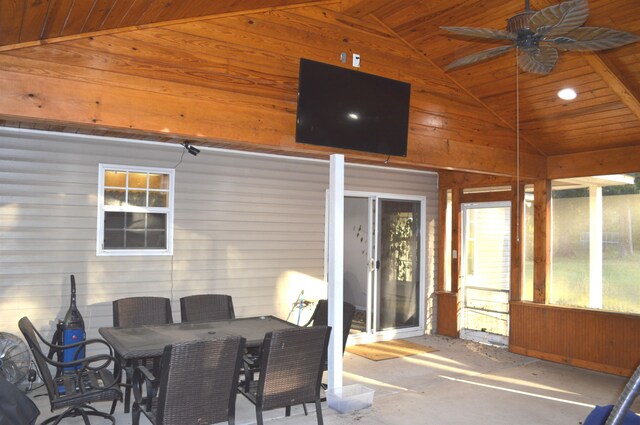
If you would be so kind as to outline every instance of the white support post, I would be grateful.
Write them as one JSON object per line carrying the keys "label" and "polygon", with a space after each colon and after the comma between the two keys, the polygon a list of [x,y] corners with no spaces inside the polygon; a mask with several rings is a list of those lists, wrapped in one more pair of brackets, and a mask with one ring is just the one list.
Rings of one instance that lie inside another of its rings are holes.
{"label": "white support post", "polygon": [[342,388],[343,355],[343,331],[342,327],[343,315],[343,282],[344,260],[344,155],[334,154],[330,158],[329,216],[328,221],[329,225],[328,268],[328,323],[332,328],[330,341],[328,349],[328,389]]}
{"label": "white support post", "polygon": [[589,255],[590,259],[589,296],[589,307],[599,309],[603,307],[603,280],[602,276],[603,268],[603,209],[602,188],[595,186],[589,186],[589,215],[590,219],[589,232]]}

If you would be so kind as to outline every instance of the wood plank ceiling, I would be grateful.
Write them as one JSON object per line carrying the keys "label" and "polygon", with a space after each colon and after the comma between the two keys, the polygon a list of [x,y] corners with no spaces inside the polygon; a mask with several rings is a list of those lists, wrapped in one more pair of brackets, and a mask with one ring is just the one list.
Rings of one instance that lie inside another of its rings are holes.
{"label": "wood plank ceiling", "polygon": [[[483,41],[452,36],[441,30],[441,26],[466,26],[504,29],[507,18],[523,10],[523,0],[340,0],[322,1],[300,0],[173,0],[0,0],[0,53],[29,57],[28,48],[36,46],[50,50],[55,57],[56,44],[99,35],[126,33],[119,42],[147,42],[148,29],[184,22],[204,21],[212,17],[253,15],[257,13],[300,7],[314,7],[341,15],[350,28],[382,26],[408,48],[421,55],[427,67],[443,68],[453,60],[495,45]],[[442,77],[464,95],[476,100],[496,121],[486,131],[496,131],[495,147],[505,148],[504,128],[512,132],[519,126],[526,150],[548,157],[614,149],[637,148],[640,143],[640,42],[602,53],[562,53],[555,70],[547,76],[520,73],[516,76],[515,55],[508,55],[448,72]],[[640,34],[640,0],[591,0],[588,26],[603,26]],[[89,127],[43,124],[37,120],[7,115],[0,109],[1,125],[118,135],[117,130],[93,130]],[[579,94],[575,101],[563,101],[556,96],[557,90],[572,86]],[[540,9],[556,3],[550,0],[531,0],[532,9]],[[103,50],[108,55],[110,39],[104,39]],[[135,137],[159,139],[157,135],[140,134]],[[184,78],[204,78],[194,73]],[[519,122],[516,117],[518,98]],[[322,28],[313,28],[321,34]],[[516,97],[516,84],[520,88]],[[278,25],[287,23],[285,18]]]}
{"label": "wood plank ceiling", "polygon": [[[520,123],[523,135],[547,156],[628,146],[640,143],[640,42],[623,47],[602,53],[562,53],[556,68],[547,76],[520,73]],[[369,11],[441,68],[456,59],[495,45],[490,43],[444,35],[439,26],[466,26],[505,29],[507,18],[524,10],[522,1],[485,0],[472,1],[425,0],[421,1],[396,1]],[[453,78],[507,122],[516,122],[515,69],[515,53],[448,72]],[[591,0],[590,5],[590,17],[585,26],[603,26],[640,34],[640,2],[633,0]],[[579,97],[574,101],[563,101],[555,95],[563,87],[574,87]],[[531,5],[533,9],[541,9],[555,3],[547,0],[533,0]]]}
{"label": "wood plank ceiling", "polygon": [[0,0],[0,46],[16,44],[27,44],[58,38],[67,38],[89,33],[133,27],[141,28],[145,26],[177,21],[249,10],[258,10],[314,3],[327,3],[310,0],[245,0],[241,1],[233,0],[98,0]]}

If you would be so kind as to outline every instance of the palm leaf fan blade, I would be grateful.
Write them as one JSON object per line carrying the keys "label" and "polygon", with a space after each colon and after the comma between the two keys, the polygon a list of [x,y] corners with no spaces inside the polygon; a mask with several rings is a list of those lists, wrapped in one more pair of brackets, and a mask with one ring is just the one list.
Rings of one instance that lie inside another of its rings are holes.
{"label": "palm leaf fan blade", "polygon": [[489,59],[503,54],[511,50],[516,47],[513,45],[509,45],[507,46],[503,46],[490,49],[466,56],[456,60],[446,66],[445,70],[448,70],[471,64]]}
{"label": "palm leaf fan blade", "polygon": [[609,49],[618,47],[635,42],[640,41],[640,36],[632,33],[606,28],[596,27],[581,27],[553,40],[549,40],[556,48],[567,51],[593,51]]}
{"label": "palm leaf fan blade", "polygon": [[515,35],[509,32],[502,30],[498,30],[487,28],[456,27],[446,26],[440,28],[456,34],[471,37],[490,39],[499,40],[513,40],[515,37]]}
{"label": "palm leaf fan blade", "polygon": [[549,74],[555,66],[559,55],[557,49],[550,47],[544,46],[537,49],[528,51],[520,51],[518,59],[518,64],[522,71],[539,74]]}
{"label": "palm leaf fan blade", "polygon": [[584,24],[587,20],[589,16],[588,0],[572,0],[563,3],[545,8],[534,14],[530,19],[529,24],[530,28],[538,34],[551,37],[564,34],[577,28]]}

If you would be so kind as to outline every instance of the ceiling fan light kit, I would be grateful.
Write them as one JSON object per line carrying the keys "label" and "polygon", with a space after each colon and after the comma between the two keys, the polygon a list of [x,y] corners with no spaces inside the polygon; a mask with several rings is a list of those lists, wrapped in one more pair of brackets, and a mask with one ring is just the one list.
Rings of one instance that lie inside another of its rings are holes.
{"label": "ceiling fan light kit", "polygon": [[518,57],[518,65],[522,71],[539,74],[549,74],[555,66],[560,51],[595,51],[615,48],[640,40],[640,36],[632,33],[599,27],[582,27],[589,16],[588,0],[571,0],[536,11],[530,9],[529,0],[525,0],[525,11],[508,19],[506,31],[487,28],[457,27],[445,26],[440,28],[458,35],[491,40],[502,40],[511,41],[510,45],[502,46],[486,50],[463,57],[452,62],[444,70],[448,70],[497,57],[513,49],[517,49]]}

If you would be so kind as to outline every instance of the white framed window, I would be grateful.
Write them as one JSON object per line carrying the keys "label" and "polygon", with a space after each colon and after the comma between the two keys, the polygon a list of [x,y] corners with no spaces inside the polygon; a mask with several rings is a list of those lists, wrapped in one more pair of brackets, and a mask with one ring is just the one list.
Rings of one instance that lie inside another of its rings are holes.
{"label": "white framed window", "polygon": [[171,255],[173,246],[173,210],[175,169],[99,164],[98,216],[97,221],[97,255]]}

